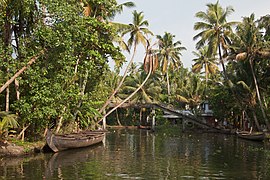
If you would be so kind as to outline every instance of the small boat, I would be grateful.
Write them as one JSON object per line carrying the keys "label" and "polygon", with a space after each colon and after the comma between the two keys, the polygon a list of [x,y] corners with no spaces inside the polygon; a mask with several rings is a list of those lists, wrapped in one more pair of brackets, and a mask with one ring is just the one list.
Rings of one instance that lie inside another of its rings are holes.
{"label": "small boat", "polygon": [[152,129],[151,126],[146,126],[138,125],[137,127],[138,129],[151,130]]}
{"label": "small boat", "polygon": [[257,132],[253,133],[244,131],[245,132],[236,132],[238,137],[242,138],[243,139],[251,140],[256,141],[263,141],[265,138],[265,134],[261,132]]}
{"label": "small boat", "polygon": [[57,135],[53,134],[49,129],[46,135],[46,142],[52,151],[56,152],[64,150],[78,148],[85,147],[100,143],[102,142],[105,136],[105,132],[103,131],[83,131],[78,133],[74,133],[61,135]]}

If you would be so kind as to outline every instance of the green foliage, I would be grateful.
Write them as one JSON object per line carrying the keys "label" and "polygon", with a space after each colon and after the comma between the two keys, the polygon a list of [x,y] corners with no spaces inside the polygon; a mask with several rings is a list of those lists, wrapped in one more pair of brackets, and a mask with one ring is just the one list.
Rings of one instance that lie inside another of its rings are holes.
{"label": "green foliage", "polygon": [[[22,24],[22,28],[20,32],[12,32],[14,28],[10,28],[9,35],[15,34],[16,44],[15,49],[9,48],[4,42],[5,38],[0,40],[0,50],[5,50],[0,53],[1,58],[6,58],[0,69],[0,82],[1,84],[23,66],[32,56],[37,54],[42,49],[46,51],[44,55],[38,58],[34,64],[18,78],[19,82],[20,98],[19,100],[12,98],[10,102],[12,111],[17,112],[20,117],[20,124],[30,124],[35,128],[33,133],[37,133],[50,123],[62,117],[67,122],[76,119],[76,114],[79,110],[78,116],[85,126],[90,123],[89,119],[97,115],[96,106],[100,100],[94,98],[99,92],[95,91],[108,69],[108,59],[111,58],[116,60],[123,59],[118,47],[114,46],[113,41],[115,34],[114,30],[108,22],[102,20],[100,17],[108,18],[106,14],[110,15],[116,8],[117,3],[113,0],[107,1],[90,1],[84,2],[92,5],[96,16],[85,16],[83,12],[84,10],[79,1],[66,1],[62,0],[58,1],[42,0],[37,4],[33,4],[34,1],[25,1],[24,6],[16,6],[9,18],[15,20],[14,24],[9,24],[11,27],[23,20],[27,24]],[[5,20],[5,15],[1,10],[0,23],[5,27],[3,23],[10,23]],[[8,1],[9,5],[3,8],[7,10],[13,7],[12,3]],[[15,89],[11,87],[11,97],[15,97]],[[6,29],[1,29],[0,34],[6,33]],[[16,11],[20,12],[24,11],[28,12],[22,14],[16,13]],[[5,75],[8,68],[11,75]],[[15,54],[14,58],[11,54]]]}
{"label": "green foliage", "polygon": [[4,136],[8,135],[8,134],[10,130],[10,129],[17,128],[19,125],[17,119],[18,118],[17,115],[13,114],[11,114],[8,112],[1,111],[0,114],[0,137],[2,138]]}
{"label": "green foliage", "polygon": [[[133,97],[130,101],[131,104],[137,103],[141,104],[158,102],[159,100],[159,94],[160,94],[162,90],[160,86],[159,87],[159,82],[154,79],[153,74],[152,78],[149,78],[147,82],[145,84]],[[125,98],[132,93],[142,84],[145,79],[147,75],[143,70],[143,66],[141,66],[139,70],[135,70],[133,74],[131,74],[127,77],[123,87],[118,95],[119,97],[123,99]]]}

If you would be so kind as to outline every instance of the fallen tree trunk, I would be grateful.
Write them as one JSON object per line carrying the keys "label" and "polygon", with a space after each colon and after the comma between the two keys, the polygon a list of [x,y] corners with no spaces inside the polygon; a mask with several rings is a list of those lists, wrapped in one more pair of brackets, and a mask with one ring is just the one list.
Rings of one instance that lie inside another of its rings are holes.
{"label": "fallen tree trunk", "polygon": [[28,67],[34,63],[36,59],[40,57],[40,55],[44,54],[44,50],[42,50],[39,54],[31,58],[29,62],[28,61],[27,65],[22,68],[12,77],[3,85],[2,86],[0,89],[0,93],[2,93],[11,83],[25,71]]}

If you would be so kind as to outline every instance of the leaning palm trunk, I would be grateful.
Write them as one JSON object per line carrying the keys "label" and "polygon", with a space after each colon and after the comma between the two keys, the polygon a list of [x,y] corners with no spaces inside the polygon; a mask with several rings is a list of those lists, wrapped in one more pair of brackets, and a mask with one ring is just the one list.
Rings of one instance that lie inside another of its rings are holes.
{"label": "leaning palm trunk", "polygon": [[141,85],[129,96],[116,106],[106,114],[98,121],[97,122],[96,124],[100,123],[103,119],[104,118],[108,116],[109,115],[118,108],[122,105],[127,101],[130,99],[142,88],[149,78],[152,72],[153,65],[152,62],[153,64],[153,60],[150,64],[150,69],[147,76]]}
{"label": "leaning palm trunk", "polygon": [[27,65],[22,68],[12,77],[0,88],[0,93],[2,93],[11,83],[25,71],[29,66],[33,64],[36,60],[37,59],[43,54],[44,54],[44,53],[43,49],[39,54],[31,58],[29,62],[28,61]]}
{"label": "leaning palm trunk", "polygon": [[99,111],[100,113],[104,111],[104,110],[110,102],[114,96],[118,91],[122,85],[127,75],[128,70],[132,63],[134,59],[136,51],[136,47],[137,48],[136,44],[135,44],[133,52],[133,54],[129,63],[125,70],[125,71],[121,80],[117,87],[113,92],[109,98],[105,103],[103,106]]}
{"label": "leaning palm trunk", "polygon": [[218,45],[218,49],[219,53],[220,63],[222,64],[223,74],[224,72],[224,77],[227,82],[228,78],[226,70],[224,63],[224,61],[221,54],[221,49],[220,45]]}
{"label": "leaning palm trunk", "polygon": [[251,56],[249,59],[249,62],[252,74],[253,79],[255,86],[256,91],[258,100],[259,102],[260,108],[265,122],[268,130],[270,130],[270,125],[265,112],[264,109],[260,94],[259,88],[255,74],[253,65]]}

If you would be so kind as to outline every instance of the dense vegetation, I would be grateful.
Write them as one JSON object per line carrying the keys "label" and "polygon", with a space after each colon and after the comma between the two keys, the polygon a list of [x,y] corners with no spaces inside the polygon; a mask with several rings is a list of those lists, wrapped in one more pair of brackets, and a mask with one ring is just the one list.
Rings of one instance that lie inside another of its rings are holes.
{"label": "dense vegetation", "polygon": [[[232,7],[222,8],[218,2],[214,4],[207,4],[207,10],[196,13],[198,21],[193,28],[199,32],[194,38],[198,52],[193,52],[196,57],[191,71],[183,67],[181,60],[181,52],[186,49],[173,34],[166,32],[162,35],[154,35],[148,27],[148,23],[142,12],[133,11],[133,22],[128,25],[113,22],[113,18],[117,13],[121,13],[124,7],[134,7],[132,2],[119,4],[114,0],[105,1],[97,0],[90,0],[50,1],[46,0],[34,1],[29,0],[21,1],[1,0],[0,5],[0,56],[2,62],[0,66],[0,82],[1,86],[0,103],[0,133],[3,138],[11,129],[19,137],[26,132],[28,136],[42,134],[45,128],[55,125],[56,131],[80,128],[89,128],[95,125],[104,112],[109,110],[108,104],[118,104],[137,89],[136,93],[126,102],[130,105],[135,105],[156,102],[160,102],[170,104],[176,107],[189,109],[200,114],[200,104],[206,101],[210,102],[217,120],[222,121],[226,118],[230,121],[240,118],[246,118],[260,130],[262,125],[266,125],[270,129],[269,120],[270,110],[269,106],[270,100],[269,76],[270,70],[270,50],[269,46],[270,32],[270,16],[266,15],[256,20],[253,13],[239,22],[227,22],[226,18],[234,11]],[[140,113],[135,109],[121,109],[122,122],[125,118],[131,124],[137,124],[133,121],[146,109],[141,108]],[[141,44],[145,47],[146,57],[139,66],[133,62],[137,49]],[[123,75],[118,73],[126,59],[121,52],[126,50],[131,52],[132,56],[127,69]],[[149,44],[148,39],[155,36],[157,40],[157,44]],[[109,69],[109,60],[116,62],[114,70]],[[112,114],[120,123],[117,111]]]}

